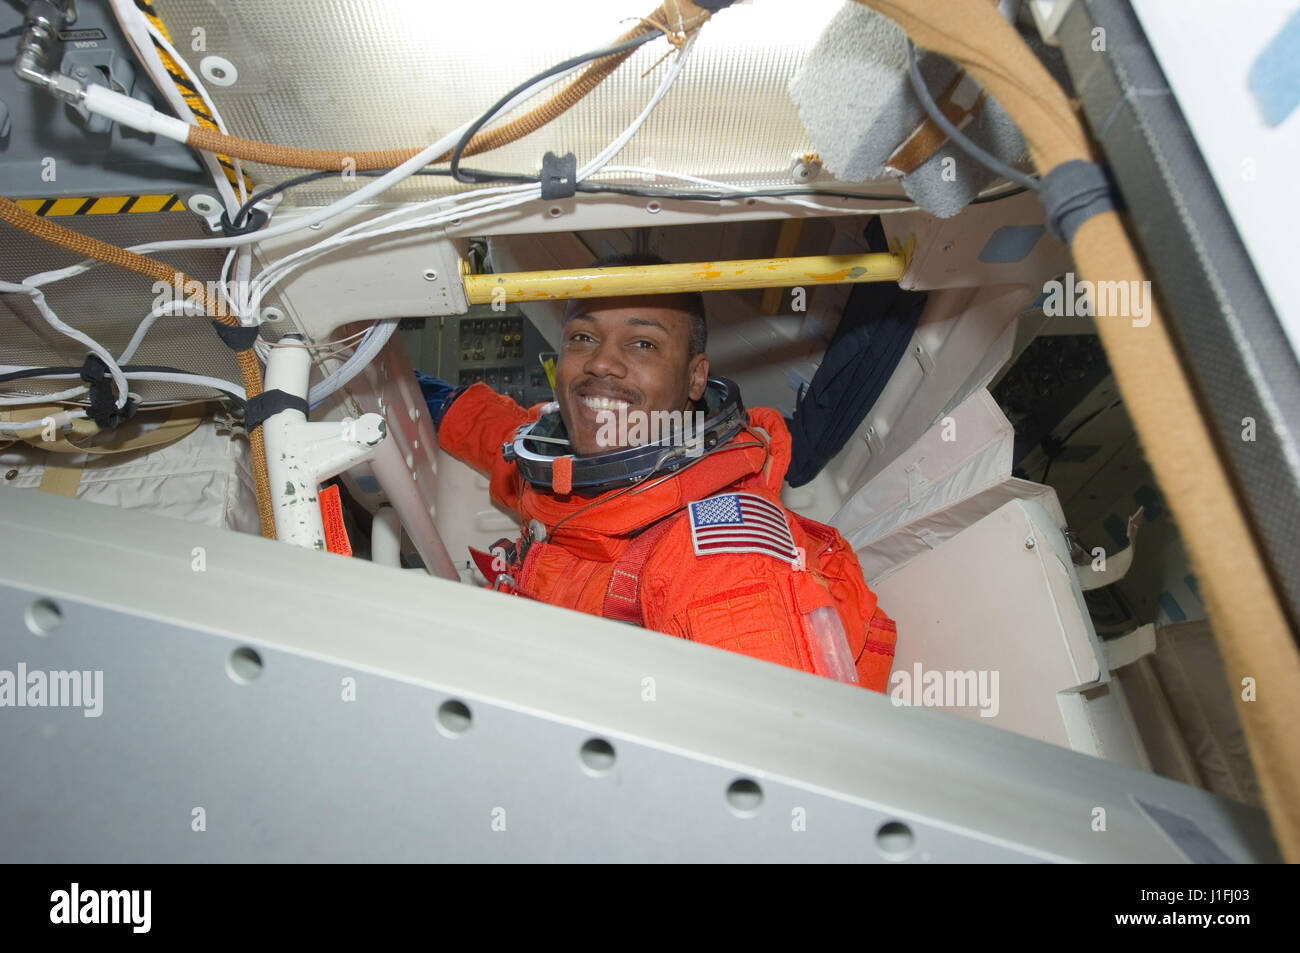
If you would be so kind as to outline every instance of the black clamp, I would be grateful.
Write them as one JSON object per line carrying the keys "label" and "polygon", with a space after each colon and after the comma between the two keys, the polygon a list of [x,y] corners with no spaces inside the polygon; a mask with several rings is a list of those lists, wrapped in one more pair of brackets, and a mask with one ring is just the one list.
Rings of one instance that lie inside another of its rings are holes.
{"label": "black clamp", "polygon": [[1054,236],[1068,245],[1081,225],[1096,215],[1115,210],[1117,204],[1107,171],[1096,163],[1076,159],[1065,162],[1057,166],[1041,179],[1040,196],[1044,209],[1047,226]]}
{"label": "black clamp", "polygon": [[227,237],[234,237],[249,234],[260,230],[269,220],[269,213],[260,209],[252,208],[243,219],[242,224],[237,224],[231,219],[228,211],[222,211],[219,220],[223,233]]}
{"label": "black clamp", "polygon": [[225,324],[213,318],[212,324],[218,336],[228,347],[237,352],[246,350],[252,347],[258,336],[259,330],[258,326],[230,325]]}
{"label": "black clamp", "polygon": [[306,415],[310,409],[307,401],[303,398],[278,389],[271,389],[247,400],[244,409],[244,430],[250,434],[267,419],[284,410],[297,410]]}
{"label": "black clamp", "polygon": [[137,408],[136,402],[129,395],[123,407],[118,409],[107,365],[99,356],[92,353],[87,355],[80,372],[80,379],[88,385],[90,400],[89,417],[103,430],[111,430],[135,415]]}
{"label": "black clamp", "polygon": [[571,152],[562,157],[557,157],[553,152],[546,152],[543,158],[540,176],[541,199],[559,199],[572,197],[576,192],[577,181],[576,176],[577,168],[575,155]]}

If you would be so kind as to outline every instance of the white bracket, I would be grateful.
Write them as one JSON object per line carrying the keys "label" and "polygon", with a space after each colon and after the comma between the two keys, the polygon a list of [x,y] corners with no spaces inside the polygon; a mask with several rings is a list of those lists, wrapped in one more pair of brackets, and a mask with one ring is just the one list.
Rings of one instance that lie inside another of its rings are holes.
{"label": "white bracket", "polygon": [[[373,456],[387,436],[386,422],[380,414],[367,414],[355,420],[309,422],[304,412],[287,407],[262,422],[277,539],[306,548],[326,550],[326,541],[318,494],[319,483]],[[274,347],[267,363],[266,390],[277,389],[306,399],[311,358],[305,347]]]}

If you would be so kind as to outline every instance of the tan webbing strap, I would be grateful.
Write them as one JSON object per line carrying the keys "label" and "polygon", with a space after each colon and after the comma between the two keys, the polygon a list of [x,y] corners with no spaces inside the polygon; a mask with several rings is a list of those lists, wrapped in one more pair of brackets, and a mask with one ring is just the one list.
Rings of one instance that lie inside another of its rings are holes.
{"label": "tan webbing strap", "polygon": [[[885,168],[906,175],[914,171],[949,141],[948,137],[933,120],[926,115],[913,129],[884,163]],[[970,108],[964,108],[954,101],[954,96],[966,74],[959,72],[935,103],[943,114],[960,131],[967,116],[977,117],[983,109],[986,95],[981,89]]]}
{"label": "tan webbing strap", "polygon": [[72,498],[76,497],[84,470],[83,463],[56,462],[57,458],[48,455],[39,486],[40,491]]}
{"label": "tan webbing strap", "polygon": [[[44,467],[39,487],[42,492],[74,498],[79,490],[87,454],[101,455],[122,453],[170,444],[192,433],[205,419],[205,412],[194,415],[192,406],[179,406],[171,409],[166,420],[153,429],[123,440],[114,440],[98,445],[83,444],[100,431],[92,421],[81,419],[72,421],[72,438],[61,436],[53,440],[42,440],[40,428],[20,434],[17,439],[39,450],[46,451]],[[29,405],[0,413],[0,418],[15,421],[31,420],[37,422],[64,409],[56,405]],[[77,455],[81,458],[75,463],[55,455]]]}
{"label": "tan webbing strap", "polygon": [[[202,423],[206,415],[201,412],[196,416],[190,406],[179,406],[171,409],[166,420],[153,429],[123,440],[113,440],[97,445],[88,443],[100,430],[92,421],[81,419],[72,421],[72,436],[60,436],[53,440],[42,440],[39,428],[19,434],[18,439],[38,449],[58,453],[114,454],[170,444],[188,435]],[[38,421],[67,408],[53,405],[19,407],[18,412],[0,413],[0,419],[19,421]]]}

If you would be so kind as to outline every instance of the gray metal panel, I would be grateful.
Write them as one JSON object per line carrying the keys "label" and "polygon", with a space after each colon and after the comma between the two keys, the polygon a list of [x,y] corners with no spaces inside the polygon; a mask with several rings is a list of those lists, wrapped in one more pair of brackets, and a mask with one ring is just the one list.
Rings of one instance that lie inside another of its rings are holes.
{"label": "gray metal panel", "polygon": [[[90,134],[74,111],[45,92],[19,80],[11,68],[20,38],[0,41],[0,98],[8,107],[13,125],[8,135],[0,138],[0,193],[11,198],[42,198],[67,196],[132,195],[211,191],[211,179],[194,152],[181,144],[156,136],[148,136],[116,127],[108,134]],[[102,30],[106,39],[92,42],[99,48],[111,48],[135,66],[135,84],[156,108],[172,113],[142,67],[134,63],[134,57],[105,0],[78,0],[76,30]],[[20,11],[6,3],[0,5],[0,32],[23,22]],[[45,181],[42,162],[48,156],[56,160],[54,181]]]}
{"label": "gray metal panel", "polygon": [[[1277,859],[1263,813],[1189,787],[939,712],[894,707],[880,695],[654,633],[429,577],[217,530],[37,493],[0,492],[0,539],[23,542],[0,549],[0,670],[103,670],[103,710],[93,719],[72,708],[0,708],[0,861],[513,860],[869,861],[889,859],[876,844],[886,822],[906,823],[915,839],[904,858],[919,861],[1182,861],[1183,856],[1134,800],[1174,812],[1235,861]],[[579,763],[579,747],[592,736],[611,741],[618,757],[610,773],[594,777]],[[738,816],[724,794],[738,776],[761,783],[764,799],[751,816]],[[451,697],[469,704],[474,724],[458,737],[438,727],[438,706]],[[264,661],[260,676],[243,684],[226,672],[234,649],[252,645]],[[63,622],[39,636],[23,619],[39,598],[56,602]],[[342,700],[346,677],[356,678],[356,701]],[[196,807],[206,811],[206,831],[191,830]],[[1106,831],[1092,830],[1096,808],[1106,811]],[[195,546],[203,548],[204,571],[194,571]]]}
{"label": "gray metal panel", "polygon": [[[1147,261],[1196,385],[1204,396],[1208,415],[1291,620],[1293,636],[1300,630],[1300,461],[1295,448],[1300,436],[1300,366],[1178,106],[1129,5],[1121,0],[1082,0],[1071,5],[1058,34],[1077,92],[1128,208],[1127,221]],[[1092,29],[1099,26],[1106,30],[1106,52],[1092,51]],[[1257,440],[1242,440],[1243,417],[1257,421]]]}

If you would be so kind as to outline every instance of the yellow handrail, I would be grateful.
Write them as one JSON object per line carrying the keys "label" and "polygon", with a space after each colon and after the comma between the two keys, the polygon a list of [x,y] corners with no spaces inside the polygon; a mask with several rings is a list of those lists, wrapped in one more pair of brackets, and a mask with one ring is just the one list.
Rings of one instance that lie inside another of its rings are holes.
{"label": "yellow handrail", "polygon": [[[883,253],[626,266],[476,275],[463,274],[469,304],[486,304],[501,300],[512,302],[652,294],[774,288],[829,284],[899,281],[908,266],[905,253]],[[469,266],[462,261],[462,272]]]}

